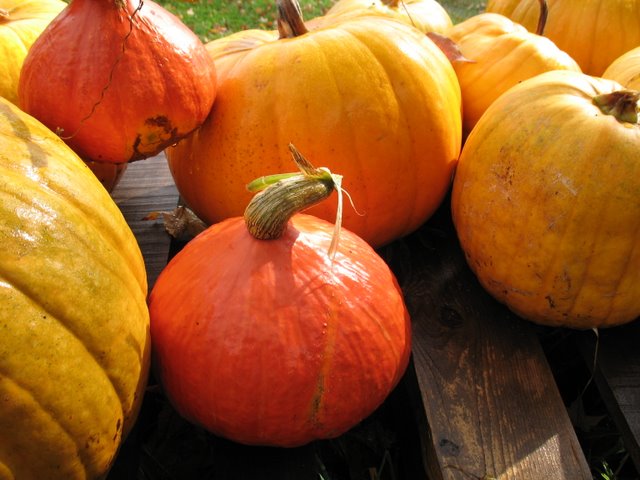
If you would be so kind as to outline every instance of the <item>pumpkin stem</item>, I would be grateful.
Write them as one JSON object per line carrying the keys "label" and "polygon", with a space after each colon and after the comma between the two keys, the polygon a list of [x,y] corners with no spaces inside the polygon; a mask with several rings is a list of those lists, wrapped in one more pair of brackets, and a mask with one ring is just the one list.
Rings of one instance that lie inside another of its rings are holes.
{"label": "pumpkin stem", "polygon": [[281,174],[259,178],[250,183],[247,187],[250,191],[260,190],[249,203],[244,213],[245,222],[249,231],[255,238],[263,240],[277,239],[284,233],[289,219],[295,214],[321,201],[329,196],[340,182],[341,177],[331,173],[327,168],[315,168],[290,143],[289,148],[296,163],[300,169],[299,173]]}
{"label": "pumpkin stem", "polygon": [[278,30],[280,39],[287,38],[292,38],[303,35],[308,32],[303,20],[302,12],[299,4],[297,0],[277,0],[278,17],[277,20]]}
{"label": "pumpkin stem", "polygon": [[548,14],[548,6],[546,0],[539,0],[540,8],[540,13],[536,30],[536,34],[541,36],[544,34],[544,30],[546,25]]}
{"label": "pumpkin stem", "polygon": [[4,22],[9,20],[10,16],[8,9],[0,8],[0,23],[4,23]]}
{"label": "pumpkin stem", "polygon": [[640,92],[632,90],[621,90],[610,93],[601,94],[594,97],[593,102],[604,114],[613,115],[618,121],[633,124],[639,124],[640,106]]}
{"label": "pumpkin stem", "polygon": [[395,8],[399,6],[400,0],[382,0],[382,3],[387,6],[391,8]]}

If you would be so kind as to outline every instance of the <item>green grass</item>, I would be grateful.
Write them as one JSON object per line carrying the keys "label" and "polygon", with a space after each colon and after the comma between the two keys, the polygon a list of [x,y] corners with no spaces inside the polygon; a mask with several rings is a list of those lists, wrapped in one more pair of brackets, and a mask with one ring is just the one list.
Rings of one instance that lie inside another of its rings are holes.
{"label": "green grass", "polygon": [[[275,29],[276,8],[273,0],[155,0],[160,4],[176,15],[205,42],[221,37],[233,32],[250,28]],[[447,10],[454,24],[484,10],[485,2],[477,0],[440,0],[439,3]],[[337,0],[299,0],[305,20],[324,14]]]}

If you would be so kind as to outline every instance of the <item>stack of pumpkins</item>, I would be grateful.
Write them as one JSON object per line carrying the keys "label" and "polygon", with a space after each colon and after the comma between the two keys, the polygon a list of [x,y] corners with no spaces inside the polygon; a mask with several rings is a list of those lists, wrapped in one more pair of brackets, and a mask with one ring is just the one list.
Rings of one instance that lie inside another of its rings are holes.
{"label": "stack of pumpkins", "polygon": [[[585,329],[623,324],[640,316],[640,160],[639,92],[640,0],[617,2],[566,0],[488,1],[487,11],[455,25],[436,0],[339,0],[327,14],[304,23],[296,0],[278,0],[278,30],[246,30],[204,44],[173,15],[149,0],[72,0],[68,5],[0,0],[0,35],[22,5],[42,20],[23,40],[26,57],[15,55],[11,82],[0,85],[0,145],[2,237],[10,255],[2,256],[0,324],[11,333],[0,339],[0,396],[7,400],[0,424],[13,435],[0,441],[0,478],[98,478],[106,474],[138,411],[151,359],[168,397],[183,416],[213,432],[243,443],[291,446],[342,434],[378,407],[402,377],[410,356],[411,321],[395,278],[374,249],[417,230],[451,193],[451,210],[458,237],[469,264],[486,290],[523,317],[543,324]],[[94,173],[111,189],[128,163],[164,152],[182,199],[209,226],[170,262],[148,297],[143,260],[126,222]],[[270,176],[290,171],[292,154],[301,173]],[[16,418],[27,419],[32,428],[14,428]],[[246,188],[253,179],[262,191],[255,195]],[[353,204],[342,208],[342,194]]]}

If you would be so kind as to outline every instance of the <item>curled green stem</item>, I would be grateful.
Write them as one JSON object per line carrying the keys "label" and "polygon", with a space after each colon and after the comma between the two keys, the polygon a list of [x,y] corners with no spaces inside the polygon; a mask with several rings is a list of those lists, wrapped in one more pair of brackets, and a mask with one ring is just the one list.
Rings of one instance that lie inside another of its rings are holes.
{"label": "curled green stem", "polygon": [[252,199],[246,208],[244,215],[245,222],[250,233],[257,239],[266,240],[279,238],[285,231],[288,221],[293,215],[306,209],[328,197],[336,187],[335,176],[325,169],[313,167],[292,145],[288,145],[294,159],[300,169],[300,173],[290,174],[279,174],[254,180],[247,186],[250,191],[261,190]]}

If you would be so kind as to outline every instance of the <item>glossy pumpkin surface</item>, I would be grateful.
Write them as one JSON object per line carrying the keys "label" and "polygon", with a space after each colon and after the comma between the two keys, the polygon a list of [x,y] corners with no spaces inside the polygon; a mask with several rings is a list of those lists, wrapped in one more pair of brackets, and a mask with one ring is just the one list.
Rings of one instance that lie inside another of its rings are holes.
{"label": "glossy pumpkin surface", "polygon": [[466,61],[454,61],[453,64],[462,90],[464,131],[468,133],[491,103],[508,89],[526,79],[550,70],[567,70],[580,71],[578,64],[566,53],[557,48],[553,42],[547,38],[528,31],[522,26],[499,14],[484,13],[469,18],[451,28],[448,35],[458,46]]}
{"label": "glossy pumpkin surface", "polygon": [[[629,50],[640,45],[640,0],[547,0],[549,10],[544,35],[549,38],[562,50],[566,52],[577,61],[583,72],[591,75],[600,76],[612,61]],[[488,0],[485,11],[503,14],[523,25],[530,31],[535,31],[539,14],[539,0]]]}
{"label": "glossy pumpkin surface", "polygon": [[[640,126],[635,118],[633,122],[621,121],[594,105],[594,98],[623,89],[618,83],[574,72],[558,71],[544,73],[509,90],[490,107],[467,139],[459,163],[452,192],[452,211],[457,232],[470,266],[488,291],[517,313],[538,323],[583,329],[616,325],[631,321],[640,315],[640,252],[638,248],[640,225]],[[638,111],[637,97],[627,105]]]}
{"label": "glossy pumpkin surface", "polygon": [[[350,193],[357,212],[348,205],[344,210],[344,225],[377,247],[414,230],[434,212],[448,190],[461,145],[461,102],[459,85],[452,66],[440,49],[421,32],[397,21],[376,17],[333,23],[297,36],[264,43],[259,39],[256,47],[232,52],[232,68],[222,66],[217,99],[210,115],[198,131],[167,151],[170,167],[178,189],[188,205],[208,224],[241,215],[251,196],[244,186],[257,177],[290,170],[287,143],[294,143],[314,163],[344,176],[344,188]],[[325,202],[309,212],[331,221],[335,216],[335,203]],[[215,68],[226,60],[219,56]]]}
{"label": "glossy pumpkin surface", "polygon": [[298,214],[291,219],[283,236],[275,240],[259,240],[250,235],[242,218],[232,218],[207,228],[174,257],[157,280],[149,299],[155,366],[169,399],[183,416],[217,434],[242,443],[285,446],[301,445],[313,440],[338,436],[374,411],[396,385],[406,368],[410,353],[410,322],[398,285],[386,264],[362,239],[343,229],[334,262],[327,255],[334,225],[309,215]]}
{"label": "glossy pumpkin surface", "polygon": [[339,0],[327,12],[326,16],[339,15],[346,19],[353,18],[358,15],[385,15],[411,25],[425,33],[432,32],[446,34],[452,25],[452,21],[444,7],[435,0]]}
{"label": "glossy pumpkin surface", "polygon": [[631,89],[640,90],[640,46],[639,46],[625,53],[613,61],[606,69],[602,76],[615,81],[626,87]]}
{"label": "glossy pumpkin surface", "polygon": [[66,480],[104,477],[114,459],[121,442],[133,425],[141,403],[149,366],[150,349],[145,267],[135,239],[118,208],[84,163],[52,132],[5,100],[0,99],[0,240],[2,244],[0,259],[0,378],[0,478]]}
{"label": "glossy pumpkin surface", "polygon": [[28,51],[35,40],[55,16],[65,7],[66,3],[60,0],[0,0],[0,60],[0,96],[16,104],[18,97],[18,85],[21,68]]}
{"label": "glossy pumpkin surface", "polygon": [[150,0],[139,2],[135,0],[73,0],[65,10],[51,23],[34,44],[25,60],[19,86],[19,103],[22,108],[61,136],[81,158],[88,161],[114,163],[123,163],[155,155],[195,129],[208,114],[215,96],[215,73],[203,44],[178,18]]}

